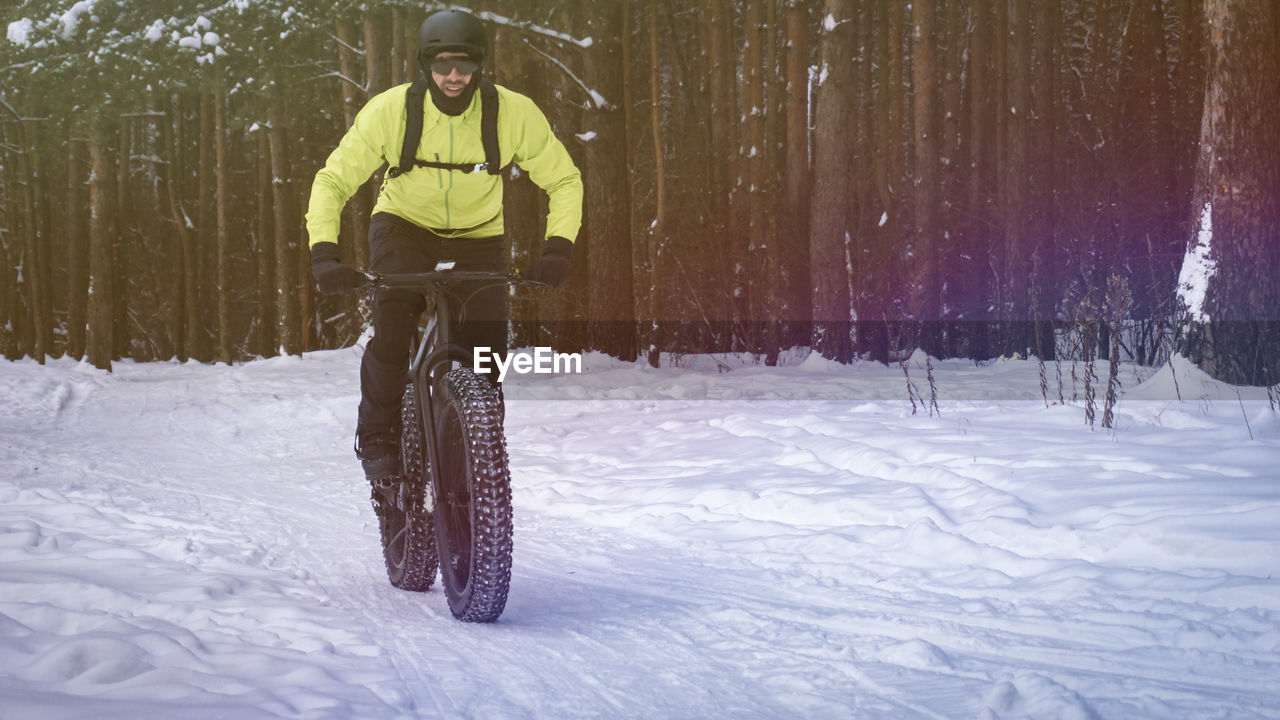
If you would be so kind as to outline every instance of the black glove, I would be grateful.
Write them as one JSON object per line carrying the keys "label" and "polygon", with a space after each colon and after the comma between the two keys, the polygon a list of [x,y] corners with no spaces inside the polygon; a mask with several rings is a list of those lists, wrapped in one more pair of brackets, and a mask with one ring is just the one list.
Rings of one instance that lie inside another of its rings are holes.
{"label": "black glove", "polygon": [[341,262],[339,248],[336,243],[320,242],[311,247],[312,272],[322,293],[331,295],[336,294],[349,295],[367,283],[367,279],[363,274]]}
{"label": "black glove", "polygon": [[531,266],[527,275],[530,280],[546,283],[554,287],[558,287],[563,284],[567,276],[573,250],[573,243],[564,237],[556,236],[551,236],[546,242],[541,256]]}

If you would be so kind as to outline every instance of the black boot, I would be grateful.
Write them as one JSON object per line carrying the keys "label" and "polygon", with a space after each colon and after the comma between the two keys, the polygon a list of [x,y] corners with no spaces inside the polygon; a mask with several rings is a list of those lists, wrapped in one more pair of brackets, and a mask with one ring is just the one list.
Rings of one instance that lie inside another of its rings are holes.
{"label": "black boot", "polygon": [[395,434],[388,432],[369,432],[358,435],[356,452],[361,461],[367,480],[375,486],[384,484],[403,475],[400,454],[399,439]]}
{"label": "black boot", "polygon": [[385,483],[402,475],[399,447],[401,400],[407,380],[408,356],[393,362],[380,361],[370,349],[363,357],[361,367],[361,385],[362,395],[358,414],[356,452],[360,458],[367,478],[376,485]]}

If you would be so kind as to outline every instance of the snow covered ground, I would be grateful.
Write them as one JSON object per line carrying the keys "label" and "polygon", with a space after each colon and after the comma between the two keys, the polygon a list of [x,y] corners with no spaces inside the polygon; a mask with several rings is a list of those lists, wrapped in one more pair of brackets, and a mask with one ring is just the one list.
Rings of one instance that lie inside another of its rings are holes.
{"label": "snow covered ground", "polygon": [[[0,363],[0,718],[833,717],[884,718],[1278,718],[1280,702],[1280,420],[1257,390],[1240,397],[1180,366],[1157,373],[1126,367],[1116,430],[1089,429],[1079,404],[1045,406],[1034,362],[933,363],[940,414],[912,413],[903,369],[867,364],[839,368],[812,357],[772,370],[728,358],[681,358],[679,368],[649,369],[591,356],[582,377],[517,377],[508,384],[508,434],[518,515],[511,601],[497,625],[454,622],[438,589],[421,596],[386,584],[373,517],[351,448],[359,350],[348,349],[227,366],[119,363],[112,375],[68,361]],[[931,392],[919,357],[909,377],[925,403]]]}

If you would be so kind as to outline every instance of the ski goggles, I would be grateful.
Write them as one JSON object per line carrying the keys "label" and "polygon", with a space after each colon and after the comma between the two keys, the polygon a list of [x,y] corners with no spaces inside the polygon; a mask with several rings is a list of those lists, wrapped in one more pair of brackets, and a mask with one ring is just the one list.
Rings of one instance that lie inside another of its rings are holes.
{"label": "ski goggles", "polygon": [[470,75],[474,73],[479,69],[480,65],[472,59],[465,57],[447,57],[434,59],[429,65],[431,72],[443,76],[447,76],[456,70],[459,75]]}

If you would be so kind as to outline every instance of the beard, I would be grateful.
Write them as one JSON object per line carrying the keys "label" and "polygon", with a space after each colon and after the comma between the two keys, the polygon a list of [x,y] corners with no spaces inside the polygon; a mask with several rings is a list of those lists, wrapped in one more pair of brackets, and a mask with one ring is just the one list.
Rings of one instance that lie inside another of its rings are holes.
{"label": "beard", "polygon": [[447,95],[428,74],[428,88],[434,105],[442,112],[448,115],[455,116],[459,115],[468,108],[477,89],[481,78],[481,71],[477,70],[463,90],[459,95],[452,97]]}

